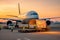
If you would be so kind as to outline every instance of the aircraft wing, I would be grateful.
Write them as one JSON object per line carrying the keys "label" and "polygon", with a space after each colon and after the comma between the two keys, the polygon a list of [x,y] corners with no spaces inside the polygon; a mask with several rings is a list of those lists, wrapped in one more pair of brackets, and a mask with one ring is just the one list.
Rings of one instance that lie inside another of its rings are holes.
{"label": "aircraft wing", "polygon": [[0,18],[0,19],[7,20],[18,21],[22,21],[18,19],[6,18]]}
{"label": "aircraft wing", "polygon": [[41,20],[51,19],[55,19],[60,18],[60,17],[52,17],[50,18],[41,18]]}
{"label": "aircraft wing", "polygon": [[18,18],[18,16],[12,15],[5,15],[7,16],[14,17]]}

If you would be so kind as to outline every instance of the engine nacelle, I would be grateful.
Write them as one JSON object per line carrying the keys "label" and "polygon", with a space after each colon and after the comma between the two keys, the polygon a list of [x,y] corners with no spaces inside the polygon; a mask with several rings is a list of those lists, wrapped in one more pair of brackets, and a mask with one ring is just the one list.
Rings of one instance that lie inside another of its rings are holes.
{"label": "engine nacelle", "polygon": [[47,20],[46,23],[48,27],[51,23],[51,21]]}
{"label": "engine nacelle", "polygon": [[7,25],[12,24],[12,21],[8,20],[10,21],[7,21]]}

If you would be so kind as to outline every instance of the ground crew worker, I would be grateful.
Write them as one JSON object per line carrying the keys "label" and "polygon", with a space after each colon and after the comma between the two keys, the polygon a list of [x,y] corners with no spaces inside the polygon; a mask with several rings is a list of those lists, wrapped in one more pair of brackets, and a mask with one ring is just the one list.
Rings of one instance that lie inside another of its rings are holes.
{"label": "ground crew worker", "polygon": [[13,27],[11,27],[11,32],[13,32]]}
{"label": "ground crew worker", "polygon": [[2,27],[0,23],[0,29],[1,31],[1,27]]}
{"label": "ground crew worker", "polygon": [[14,26],[13,28],[13,24],[9,25],[11,26],[11,32],[13,32]]}
{"label": "ground crew worker", "polygon": [[1,27],[0,25],[0,29],[1,31]]}

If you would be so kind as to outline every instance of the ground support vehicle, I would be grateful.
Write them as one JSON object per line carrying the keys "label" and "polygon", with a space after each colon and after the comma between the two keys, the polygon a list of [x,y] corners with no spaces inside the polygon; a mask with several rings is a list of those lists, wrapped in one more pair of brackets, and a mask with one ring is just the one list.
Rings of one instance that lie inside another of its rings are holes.
{"label": "ground support vehicle", "polygon": [[19,29],[18,32],[31,32],[42,31],[48,31],[50,28],[46,25],[46,21],[45,20],[41,20],[37,19],[35,20],[30,20],[27,28],[26,26],[25,26]]}

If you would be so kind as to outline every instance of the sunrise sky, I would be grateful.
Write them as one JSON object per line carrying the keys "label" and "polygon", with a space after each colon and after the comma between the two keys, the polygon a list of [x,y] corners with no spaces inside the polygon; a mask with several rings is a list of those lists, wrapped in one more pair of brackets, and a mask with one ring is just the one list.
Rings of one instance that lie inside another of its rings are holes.
{"label": "sunrise sky", "polygon": [[21,13],[22,15],[27,13],[27,12],[32,10],[36,11],[39,15],[39,18],[45,18],[52,17],[56,17],[60,16],[60,0],[0,0],[0,18],[6,17],[8,17],[4,15],[17,15],[18,17],[18,1],[20,3]]}

